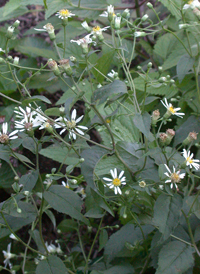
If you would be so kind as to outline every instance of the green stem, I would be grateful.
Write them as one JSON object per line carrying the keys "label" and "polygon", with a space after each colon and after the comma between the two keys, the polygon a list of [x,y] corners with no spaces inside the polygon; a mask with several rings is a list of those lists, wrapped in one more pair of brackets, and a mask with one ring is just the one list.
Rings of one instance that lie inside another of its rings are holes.
{"label": "green stem", "polygon": [[64,24],[63,28],[64,26],[64,45],[63,58],[65,58],[66,44],[66,27]]}
{"label": "green stem", "polygon": [[55,48],[60,60],[62,59],[58,48],[57,45],[56,40],[55,39],[53,43],[55,47]]}
{"label": "green stem", "polygon": [[42,231],[42,218],[43,212],[44,198],[42,197],[40,209],[39,214],[39,232],[41,241],[48,256],[49,251],[48,253],[48,251],[43,238]]}
{"label": "green stem", "polygon": [[[87,264],[87,259],[84,249],[81,237],[79,229],[79,226],[77,231],[80,245],[84,259]],[[78,224],[80,227],[79,223],[78,221]]]}

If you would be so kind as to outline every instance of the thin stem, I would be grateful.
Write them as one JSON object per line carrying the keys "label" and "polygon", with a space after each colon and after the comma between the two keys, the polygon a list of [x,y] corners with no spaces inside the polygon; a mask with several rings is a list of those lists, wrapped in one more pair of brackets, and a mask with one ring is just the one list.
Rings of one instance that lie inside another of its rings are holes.
{"label": "thin stem", "polygon": [[[80,232],[78,227],[77,231],[80,245],[84,259],[87,264],[87,259],[84,249],[81,237]],[[78,221],[78,224],[80,227],[79,223]]]}
{"label": "thin stem", "polygon": [[41,241],[47,254],[49,253],[44,241],[42,233],[42,216],[43,212],[44,198],[42,197],[40,209],[39,214],[39,232]]}
{"label": "thin stem", "polygon": [[[63,28],[64,26],[64,45],[63,58],[65,58],[66,44],[66,27],[64,24]],[[79,0],[79,1],[80,1],[81,0]]]}
{"label": "thin stem", "polygon": [[58,48],[57,45],[56,40],[54,40],[53,44],[54,44],[56,51],[59,57],[59,59],[62,59]]}

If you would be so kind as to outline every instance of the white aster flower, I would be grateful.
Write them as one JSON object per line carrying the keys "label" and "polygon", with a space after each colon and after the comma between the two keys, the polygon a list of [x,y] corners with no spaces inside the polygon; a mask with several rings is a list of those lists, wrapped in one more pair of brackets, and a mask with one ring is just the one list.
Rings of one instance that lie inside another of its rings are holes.
{"label": "white aster flower", "polygon": [[102,179],[111,183],[107,183],[107,185],[110,189],[114,188],[114,193],[117,194],[117,193],[122,194],[122,192],[120,188],[121,185],[126,185],[126,181],[125,183],[126,177],[124,177],[126,176],[122,177],[124,173],[124,171],[121,171],[118,177],[117,175],[117,168],[113,169],[115,170],[110,170],[111,176],[114,178],[112,179],[105,177]]}
{"label": "white aster flower", "polygon": [[112,78],[117,78],[118,77],[118,73],[116,72],[112,69],[111,72],[110,71],[107,75]]}
{"label": "white aster flower", "polygon": [[48,32],[50,34],[54,33],[54,28],[52,24],[51,23],[47,23],[47,24],[43,26],[43,29],[40,29],[34,28],[34,30],[44,32]]}
{"label": "white aster flower", "polygon": [[62,182],[62,185],[67,188],[69,188],[69,186],[68,181],[66,184],[63,180]]}
{"label": "white aster flower", "polygon": [[200,167],[199,163],[198,165],[197,162],[200,162],[200,160],[196,159],[197,160],[193,159],[193,152],[190,156],[190,151],[187,152],[186,148],[185,150],[184,148],[182,153],[184,157],[186,160],[186,165],[190,167],[190,168],[194,167],[197,171]]}
{"label": "white aster flower", "polygon": [[109,28],[111,27],[109,26],[102,28],[97,25],[98,26],[93,27],[92,30],[91,34],[96,35],[98,36],[102,34],[102,31],[105,31]]}
{"label": "white aster flower", "polygon": [[28,114],[24,114],[24,115],[21,121],[15,121],[15,128],[19,130],[21,132],[26,130],[27,131],[31,131],[33,128],[38,126],[38,124],[36,120],[32,116],[33,113],[31,112]]}
{"label": "white aster flower", "polygon": [[169,172],[163,173],[168,177],[170,178],[164,182],[167,183],[171,183],[170,187],[173,188],[173,183],[177,189],[178,188],[177,183],[180,183],[181,179],[183,179],[185,177],[185,173],[180,174],[180,170],[179,169],[176,173],[175,167],[173,165],[173,172],[171,172],[169,168],[165,163],[165,166],[168,171]]}
{"label": "white aster flower", "polygon": [[53,254],[58,253],[60,254],[64,252],[62,251],[60,246],[59,243],[57,248],[54,244],[51,243],[49,246],[47,241],[45,244],[49,253]]}
{"label": "white aster flower", "polygon": [[33,117],[36,113],[37,112],[33,111],[32,112],[31,105],[30,103],[29,106],[26,107],[25,110],[21,107],[19,106],[20,107],[15,107],[14,113],[15,111],[16,115],[16,118],[23,119],[25,119],[25,116],[29,117],[31,116]]}
{"label": "white aster flower", "polygon": [[16,255],[11,253],[11,243],[9,243],[7,247],[7,251],[2,250],[4,251],[2,251],[5,259],[4,262],[5,267],[7,267],[8,264],[10,268],[12,268],[12,264],[10,263],[10,259],[15,257]]}
{"label": "white aster flower", "polygon": [[200,2],[197,0],[189,0],[191,1],[187,1],[189,2],[183,6],[183,10],[185,10],[189,8],[193,9],[196,8],[200,9]]}
{"label": "white aster flower", "polygon": [[108,6],[107,7],[107,11],[105,11],[99,16],[104,17],[108,17],[109,19],[109,16],[111,20],[114,16],[116,16],[114,12],[114,6],[110,5]]}
{"label": "white aster flower", "polygon": [[[70,121],[66,118],[60,117],[54,121],[57,122],[61,122],[61,123],[55,125],[55,128],[60,128],[66,126],[68,126],[67,127],[69,131],[69,138],[72,139],[76,140],[76,132],[80,134],[80,135],[84,135],[84,133],[81,129],[85,130],[89,129],[87,127],[78,125],[77,127],[77,123],[78,123],[83,119],[84,115],[83,115],[76,119],[76,115],[77,115],[76,109],[75,108],[72,112],[71,117],[71,121]],[[61,134],[66,131],[66,128],[63,128],[60,133]],[[65,122],[63,124],[62,120],[63,121]]]}
{"label": "white aster flower", "polygon": [[167,107],[167,113],[165,114],[165,118],[169,118],[171,115],[175,115],[181,118],[184,118],[180,116],[186,115],[183,113],[177,113],[177,111],[178,111],[182,108],[174,108],[172,104],[170,102],[169,105],[166,98],[164,99],[165,103],[161,100],[161,102],[165,107],[166,109]]}
{"label": "white aster flower", "polygon": [[85,37],[78,40],[70,40],[71,43],[74,42],[78,44],[79,45],[81,45],[86,44],[88,47],[88,44],[95,42],[90,38],[91,34],[89,34],[85,36]]}
{"label": "white aster flower", "polygon": [[70,12],[70,11],[66,9],[63,9],[59,11],[56,13],[56,16],[58,16],[58,18],[65,19],[69,18],[73,16],[74,16],[76,15]]}
{"label": "white aster flower", "polygon": [[5,144],[7,144],[8,143],[10,139],[15,139],[19,137],[16,135],[18,132],[18,130],[16,130],[12,132],[9,135],[8,132],[8,123],[6,122],[7,123],[3,123],[2,126],[2,131],[0,133],[0,143]]}

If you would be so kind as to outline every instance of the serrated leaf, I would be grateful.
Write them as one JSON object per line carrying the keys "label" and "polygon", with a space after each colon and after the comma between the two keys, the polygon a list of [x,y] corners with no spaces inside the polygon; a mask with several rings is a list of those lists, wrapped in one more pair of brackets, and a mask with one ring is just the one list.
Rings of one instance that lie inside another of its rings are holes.
{"label": "serrated leaf", "polygon": [[39,172],[37,171],[39,170],[35,170],[33,171],[32,171],[28,174],[22,176],[19,181],[20,182],[18,183],[23,185],[23,191],[31,191],[34,187],[38,179]]}
{"label": "serrated leaf", "polygon": [[177,20],[180,20],[182,18],[181,13],[181,11],[180,13],[182,6],[181,8],[182,2],[183,1],[177,0],[159,0],[164,6],[168,8],[168,9],[172,14],[173,15],[175,16]]}
{"label": "serrated leaf", "polygon": [[96,189],[96,187],[94,183],[94,173],[95,167],[103,155],[107,154],[107,150],[102,148],[96,147],[98,146],[94,146],[89,149],[84,150],[81,154],[81,157],[85,159],[85,160],[81,165],[81,170],[84,177],[87,183],[91,188]]}
{"label": "serrated leaf", "polygon": [[51,101],[49,99],[42,95],[37,95],[35,96],[30,97],[32,98],[28,98],[22,101],[22,105],[27,105],[32,102],[38,101],[42,101],[48,104],[51,104]]}
{"label": "serrated leaf", "polygon": [[165,194],[161,194],[157,199],[154,206],[154,216],[153,221],[156,226],[158,226],[159,230],[163,235],[164,240],[167,239],[179,223],[180,217],[181,217],[182,199],[180,195],[176,194],[174,196],[170,196]]}
{"label": "serrated leaf", "polygon": [[56,257],[58,256],[50,255],[52,256],[49,256],[45,259],[39,262],[39,263],[36,269],[36,274],[57,274],[59,273],[68,274],[68,272],[65,266],[65,265],[60,258]]}
{"label": "serrated leaf", "polygon": [[[107,264],[113,260],[117,255],[124,247],[126,242],[130,243],[130,244],[134,245],[136,241],[140,241],[139,242],[143,240],[143,236],[139,227],[135,227],[135,225],[131,224],[127,224],[120,229],[120,230],[113,234],[112,235],[109,239],[105,247],[104,256],[106,260]],[[154,229],[152,226],[146,225],[142,227],[142,228],[144,235],[145,236],[152,232]]]}
{"label": "serrated leaf", "polygon": [[179,81],[179,82],[183,82],[182,81],[186,74],[187,74],[192,70],[194,62],[195,62],[195,59],[186,54],[187,55],[183,55],[179,60],[177,64],[177,67],[176,68]]}
{"label": "serrated leaf", "polygon": [[150,142],[153,142],[155,138],[154,137],[152,133],[150,132],[151,122],[151,116],[146,112],[143,114],[138,114],[140,113],[135,114],[134,119],[133,117],[133,121],[135,125],[144,135]]}
{"label": "serrated leaf", "polygon": [[68,148],[59,146],[60,145],[52,145],[44,149],[41,149],[39,153],[44,156],[60,163],[63,163],[67,165],[76,165],[79,161],[79,159],[71,156],[69,155],[67,158],[66,156],[68,153]]}
{"label": "serrated leaf", "polygon": [[188,269],[194,265],[194,261],[193,254],[194,250],[191,246],[187,245],[186,244],[179,241],[174,241],[164,245],[159,254],[158,267],[156,274],[178,274],[183,273],[188,270]]}
{"label": "serrated leaf", "polygon": [[98,104],[101,104],[107,101],[108,97],[110,100],[112,97],[113,96],[120,95],[120,97],[127,93],[127,88],[125,83],[119,80],[118,80],[113,81],[113,82],[98,89],[94,92],[93,101],[94,102],[98,102]]}
{"label": "serrated leaf", "polygon": [[48,190],[44,192],[44,197],[45,199],[51,206],[53,208],[59,212],[66,214],[70,216],[87,224],[88,225],[89,223],[87,219],[81,214],[81,210],[82,202],[80,197],[74,192],[73,191],[62,186],[54,185],[55,186],[51,186]]}

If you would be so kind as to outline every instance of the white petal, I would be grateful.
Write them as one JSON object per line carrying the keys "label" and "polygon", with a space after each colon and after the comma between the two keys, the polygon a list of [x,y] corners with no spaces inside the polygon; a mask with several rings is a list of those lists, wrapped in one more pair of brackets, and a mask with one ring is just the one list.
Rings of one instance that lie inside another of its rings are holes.
{"label": "white petal", "polygon": [[83,114],[82,116],[80,116],[77,120],[76,118],[76,123],[80,122],[84,116]]}
{"label": "white petal", "polygon": [[75,108],[72,112],[71,116],[71,120],[75,120],[76,118],[76,110]]}
{"label": "white petal", "polygon": [[76,127],[86,130],[89,129],[85,126],[80,126],[79,125]]}
{"label": "white petal", "polygon": [[76,127],[76,131],[81,135],[85,135],[83,134],[85,133]]}
{"label": "white petal", "polygon": [[119,179],[123,176],[124,172],[125,171],[121,171],[119,175]]}
{"label": "white petal", "polygon": [[117,187],[114,187],[114,193],[117,194]]}
{"label": "white petal", "polygon": [[112,179],[104,177],[103,176],[103,180],[107,181],[112,182]]}
{"label": "white petal", "polygon": [[118,192],[121,196],[122,192],[121,189],[118,187],[117,186]]}
{"label": "white petal", "polygon": [[168,166],[165,164],[165,166],[169,173],[171,174],[171,172]]}
{"label": "white petal", "polygon": [[114,179],[115,179],[114,172],[113,170],[110,170],[111,175],[113,178]]}
{"label": "white petal", "polygon": [[114,175],[115,177],[113,178],[117,178],[117,168],[115,168],[114,171]]}

